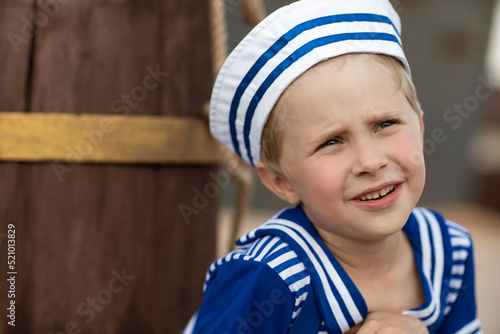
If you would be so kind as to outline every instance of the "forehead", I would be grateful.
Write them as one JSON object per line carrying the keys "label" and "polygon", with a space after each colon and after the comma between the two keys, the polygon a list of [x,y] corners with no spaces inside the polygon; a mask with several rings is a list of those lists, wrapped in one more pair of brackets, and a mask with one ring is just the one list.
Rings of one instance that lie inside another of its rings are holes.
{"label": "forehead", "polygon": [[276,108],[287,115],[286,119],[295,119],[292,111],[297,112],[297,106],[300,111],[305,112],[309,110],[308,104],[312,104],[316,107],[320,106],[322,102],[329,103],[331,96],[339,107],[345,106],[349,107],[353,103],[364,101],[368,103],[384,103],[380,95],[393,95],[401,89],[401,78],[395,66],[381,56],[364,54],[349,54],[327,60],[315,65],[296,79],[284,92],[276,104]]}
{"label": "forehead", "polygon": [[309,69],[296,79],[288,88],[296,86],[312,81],[318,80],[327,76],[329,81],[338,81],[347,78],[340,76],[345,72],[352,72],[351,75],[358,74],[360,76],[349,79],[361,79],[361,77],[371,76],[377,78],[387,81],[387,84],[397,84],[402,80],[395,66],[395,62],[390,62],[386,56],[371,54],[348,54],[330,59],[319,63]]}

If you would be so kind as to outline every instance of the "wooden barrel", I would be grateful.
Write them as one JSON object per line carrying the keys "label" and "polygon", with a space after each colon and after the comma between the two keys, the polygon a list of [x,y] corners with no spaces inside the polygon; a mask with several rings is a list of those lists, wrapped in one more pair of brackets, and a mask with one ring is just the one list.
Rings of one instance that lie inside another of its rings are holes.
{"label": "wooden barrel", "polygon": [[[216,162],[158,163],[129,159],[119,164],[106,162],[106,155],[95,163],[89,158],[103,146],[119,155],[128,156],[127,148],[140,140],[126,131],[138,130],[140,137],[152,137],[147,128],[171,116],[198,117],[210,94],[212,83],[208,2],[196,0],[3,0],[0,6],[0,112],[22,111],[28,117],[36,112],[59,115],[106,114],[117,117],[124,122],[106,123],[106,117],[87,128],[74,120],[67,123],[35,122],[36,130],[47,134],[39,140],[49,139],[63,146],[65,159],[40,161],[0,161],[0,333],[179,333],[202,300],[202,282],[215,250],[215,224],[219,193],[203,194],[208,185],[213,185],[217,176]],[[8,128],[17,127],[7,146],[15,148],[21,138],[15,136],[24,127],[14,121]],[[72,138],[53,137],[62,123]],[[180,143],[158,146],[168,150],[178,146],[188,152],[192,146]],[[15,266],[8,269],[9,249],[15,252]],[[15,327],[11,322],[9,306],[15,302]],[[138,114],[146,118],[148,126],[135,125]],[[121,137],[121,144],[109,144],[114,135]],[[11,233],[15,233],[15,247],[8,243]],[[21,154],[37,155],[38,150]]]}

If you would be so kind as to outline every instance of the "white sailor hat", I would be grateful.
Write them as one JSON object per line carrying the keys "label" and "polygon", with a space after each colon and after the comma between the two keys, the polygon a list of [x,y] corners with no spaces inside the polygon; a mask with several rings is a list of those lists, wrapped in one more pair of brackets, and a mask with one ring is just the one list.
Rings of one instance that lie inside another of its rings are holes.
{"label": "white sailor hat", "polygon": [[250,164],[254,166],[260,161],[261,141],[262,131],[272,109],[282,93],[297,77],[319,62],[341,55],[351,53],[366,53],[383,54],[395,57],[401,61],[409,73],[409,65],[404,54],[400,35],[401,23],[398,15],[388,0],[301,0],[279,9],[270,15],[254,28],[229,55],[217,77],[212,94],[210,105],[210,129],[216,139],[239,155]]}

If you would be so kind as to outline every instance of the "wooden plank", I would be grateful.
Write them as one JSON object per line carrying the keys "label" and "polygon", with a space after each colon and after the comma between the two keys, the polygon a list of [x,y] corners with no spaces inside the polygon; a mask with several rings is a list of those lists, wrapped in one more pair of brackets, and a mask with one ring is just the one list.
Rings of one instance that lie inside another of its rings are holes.
{"label": "wooden plank", "polygon": [[68,164],[83,163],[144,164],[215,164],[218,160],[218,146],[208,130],[208,126],[203,119],[193,117],[125,116],[80,114],[2,112],[0,116],[0,160],[28,162],[61,161]]}
{"label": "wooden plank", "polygon": [[[26,110],[28,91],[28,74],[30,70],[32,32],[26,24],[26,19],[30,18],[35,0],[1,0],[0,6],[0,67],[0,110]],[[0,217],[0,268],[7,268],[7,238],[8,225],[14,223],[16,227],[25,232],[29,230],[31,223],[26,219],[27,209],[25,204],[29,201],[26,194],[27,189],[23,184],[23,173],[24,167],[22,163],[0,163]],[[30,333],[32,321],[30,318],[32,314],[27,307],[20,306],[25,302],[32,303],[33,286],[30,282],[33,273],[32,269],[23,270],[31,260],[29,252],[18,247],[16,255],[16,264],[20,264],[18,268],[28,276],[24,279],[17,276],[15,297],[16,307],[16,327],[10,326],[6,320],[10,321],[6,313],[1,314],[5,321],[0,321],[0,333],[8,334],[13,333]],[[0,275],[0,299],[3,306],[7,307],[9,286],[6,277],[5,270]],[[24,245],[32,243],[28,241]]]}
{"label": "wooden plank", "polygon": [[[218,208],[218,197],[208,199],[187,224],[178,208],[179,204],[193,205],[197,190],[203,193],[205,186],[213,183],[217,165],[134,165],[78,164],[58,179],[49,163],[4,163],[0,164],[0,233],[6,233],[8,222],[16,225],[17,241],[16,328],[0,321],[0,333],[26,333],[30,334],[65,333],[179,333],[203,299],[202,285],[207,268],[215,258],[215,224]],[[0,110],[21,110],[80,114],[91,113],[199,117],[204,103],[209,99],[212,85],[207,1],[191,0],[120,0],[58,1],[49,2],[60,5],[38,27],[32,55],[33,65],[27,77],[29,90],[0,98]],[[113,271],[120,273],[124,267],[126,274],[135,277],[125,286],[114,279]],[[149,77],[153,70],[165,74],[154,88]],[[14,78],[1,75],[0,87],[7,87]],[[7,280],[1,280],[0,295],[7,296]],[[9,31],[17,31],[16,26],[0,31],[3,37]],[[29,102],[30,108],[25,109],[15,101]],[[5,48],[13,60],[16,56],[10,48]],[[7,253],[5,242],[0,245],[3,254]],[[5,257],[0,256],[0,264],[5,267]],[[142,87],[147,89],[147,95],[141,95]],[[8,0],[12,4],[28,1]],[[16,68],[10,74],[22,73]]]}
{"label": "wooden plank", "polygon": [[27,84],[27,79],[30,68],[32,38],[34,34],[30,20],[32,13],[34,0],[18,1],[20,0],[2,0],[0,3],[0,30],[2,33],[0,40],[0,71],[2,74],[2,79],[0,79],[0,102],[4,110],[25,110],[26,106]]}

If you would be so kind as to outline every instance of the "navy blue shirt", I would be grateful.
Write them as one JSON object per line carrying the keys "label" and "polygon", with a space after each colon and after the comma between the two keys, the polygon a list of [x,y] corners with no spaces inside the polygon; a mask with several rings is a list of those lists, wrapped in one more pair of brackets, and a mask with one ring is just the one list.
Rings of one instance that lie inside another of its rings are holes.
{"label": "navy blue shirt", "polygon": [[[213,263],[207,274],[205,285],[205,298],[198,312],[193,317],[184,334],[207,334],[268,334],[287,333],[300,312],[309,293],[316,293],[322,321],[318,333],[341,334],[364,319],[369,314],[363,297],[353,282],[323,242],[314,227],[301,208],[297,207],[284,210],[259,227],[241,238],[238,242],[240,248]],[[412,212],[403,230],[410,239],[425,296],[425,302],[420,307],[402,312],[421,319],[431,333],[449,334],[454,333],[464,334],[482,333],[476,311],[473,253],[473,246],[469,233],[463,227],[444,219],[438,213],[417,207]]]}

